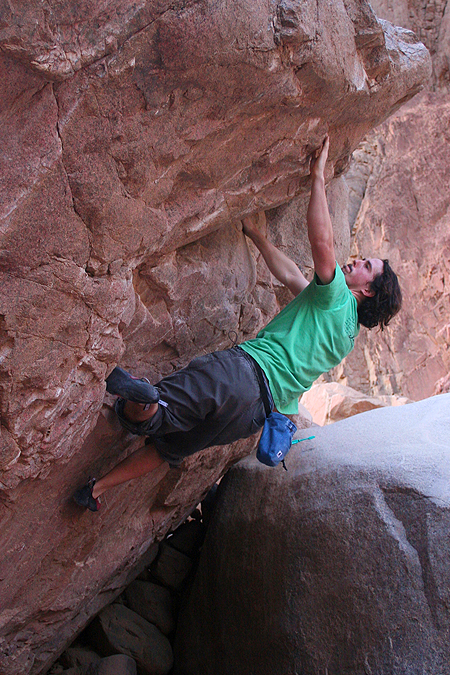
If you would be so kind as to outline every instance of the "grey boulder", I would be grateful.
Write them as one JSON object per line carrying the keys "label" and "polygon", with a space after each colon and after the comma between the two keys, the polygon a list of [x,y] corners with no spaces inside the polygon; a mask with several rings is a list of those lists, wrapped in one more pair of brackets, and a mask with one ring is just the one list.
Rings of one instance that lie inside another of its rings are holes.
{"label": "grey boulder", "polygon": [[173,657],[172,650],[169,640],[153,625],[125,606],[116,603],[106,607],[96,618],[89,628],[91,640],[95,643],[98,650],[105,656],[109,656],[119,653],[126,655],[136,660],[140,675],[167,675],[173,666]]}
{"label": "grey boulder", "polygon": [[159,585],[145,581],[135,580],[127,588],[125,592],[126,601],[130,609],[138,614],[145,619],[159,628],[161,632],[167,635],[174,629],[174,620],[172,608],[173,601],[169,589],[163,587]]}
{"label": "grey boulder", "polygon": [[288,471],[266,468],[250,456],[234,466],[222,483],[218,501],[202,552],[198,572],[178,626],[175,650],[175,675],[249,675],[284,675],[288,673],[342,675],[449,675],[450,666],[450,393],[405,406],[370,411],[322,428],[314,428],[315,439],[294,446],[287,458]]}

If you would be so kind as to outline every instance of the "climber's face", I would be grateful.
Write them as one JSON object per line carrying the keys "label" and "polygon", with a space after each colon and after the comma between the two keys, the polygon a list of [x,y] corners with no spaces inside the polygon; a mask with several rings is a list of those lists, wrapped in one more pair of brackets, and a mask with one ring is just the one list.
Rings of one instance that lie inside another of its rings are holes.
{"label": "climber's face", "polygon": [[382,274],[384,265],[382,259],[372,258],[370,259],[357,259],[343,266],[342,269],[349,290],[361,292],[364,296],[368,297],[375,294],[371,289],[371,285],[376,276]]}

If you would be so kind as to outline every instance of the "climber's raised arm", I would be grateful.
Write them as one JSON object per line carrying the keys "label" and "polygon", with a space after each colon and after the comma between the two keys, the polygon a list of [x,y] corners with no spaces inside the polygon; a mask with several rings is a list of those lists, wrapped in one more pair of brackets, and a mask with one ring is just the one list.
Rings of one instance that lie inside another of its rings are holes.
{"label": "climber's raised arm", "polygon": [[334,279],[336,264],[332,223],[329,213],[325,190],[325,180],[324,175],[326,162],[328,157],[329,139],[327,134],[317,158],[313,158],[311,164],[311,176],[312,180],[311,193],[307,214],[308,237],[310,242],[315,271],[322,284],[329,284]]}

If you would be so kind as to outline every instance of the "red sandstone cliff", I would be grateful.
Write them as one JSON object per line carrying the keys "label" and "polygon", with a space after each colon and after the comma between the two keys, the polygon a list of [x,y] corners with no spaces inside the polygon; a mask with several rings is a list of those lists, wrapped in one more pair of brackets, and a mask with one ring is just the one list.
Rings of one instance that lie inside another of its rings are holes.
{"label": "red sandstone cliff", "polygon": [[[17,675],[42,673],[79,629],[132,578],[143,555],[152,556],[152,544],[183,517],[230,463],[250,450],[251,442],[205,452],[163,478],[158,474],[112,492],[102,514],[81,513],[69,500],[74,489],[91,473],[103,472],[138,443],[121,432],[104,398],[104,377],[118,362],[156,379],[200,352],[230,345],[228,333],[235,330],[240,338],[250,335],[277,310],[276,297],[267,273],[258,267],[235,223],[246,213],[279,207],[298,195],[300,203],[307,198],[309,156],[329,131],[332,140],[331,159],[338,174],[346,167],[349,155],[368,131],[419,90],[430,74],[428,53],[411,33],[378,22],[367,1],[325,2],[217,2],[152,0],[135,5],[118,0],[109,3],[29,2],[26,6],[2,2],[0,30],[1,207],[0,308],[2,610],[0,614],[0,670]],[[282,206],[280,217],[286,217],[285,242],[295,238],[300,253],[306,240],[303,223],[287,218]],[[276,225],[277,211],[271,211],[271,228]]]}

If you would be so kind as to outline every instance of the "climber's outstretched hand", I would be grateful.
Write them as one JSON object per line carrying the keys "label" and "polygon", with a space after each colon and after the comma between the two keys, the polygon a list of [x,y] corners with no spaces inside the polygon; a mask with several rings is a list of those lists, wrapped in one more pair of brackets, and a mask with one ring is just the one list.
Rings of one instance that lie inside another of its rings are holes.
{"label": "climber's outstretched hand", "polygon": [[266,222],[264,210],[249,216],[247,216],[242,219],[242,230],[246,236],[252,239],[259,234],[265,229]]}
{"label": "climber's outstretched hand", "polygon": [[325,168],[328,157],[329,147],[330,141],[327,133],[323,142],[322,146],[313,153],[311,157],[310,171],[312,179],[319,178],[324,179]]}

